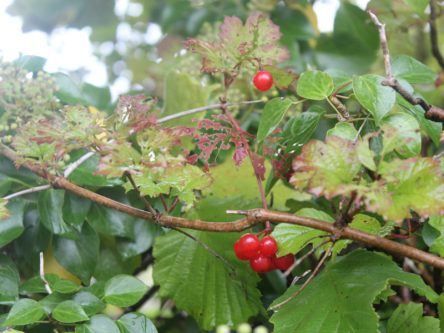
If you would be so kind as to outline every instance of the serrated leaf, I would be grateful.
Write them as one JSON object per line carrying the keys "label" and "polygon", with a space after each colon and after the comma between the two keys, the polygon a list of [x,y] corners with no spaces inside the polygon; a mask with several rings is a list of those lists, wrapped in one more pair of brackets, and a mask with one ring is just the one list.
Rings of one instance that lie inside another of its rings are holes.
{"label": "serrated leaf", "polygon": [[127,275],[117,275],[109,280],[105,285],[104,296],[104,301],[110,304],[122,307],[127,307],[132,305],[136,303],[141,299],[148,289],[148,287],[138,279],[134,277]]}
{"label": "serrated leaf", "polygon": [[361,140],[358,141],[356,149],[359,162],[368,169],[374,171],[376,171],[377,167],[375,161],[375,154],[370,148],[370,139],[371,135],[365,137]]}
{"label": "serrated leaf", "polygon": [[98,315],[91,317],[90,322],[80,325],[76,325],[75,333],[120,333],[119,329],[115,322],[108,317],[104,315]]}
{"label": "serrated leaf", "polygon": [[402,158],[407,158],[419,155],[421,151],[421,136],[419,130],[419,125],[416,119],[411,115],[404,113],[393,113],[384,118],[381,124],[384,129],[384,144],[382,154],[384,155],[394,149]]}
{"label": "serrated leaf", "polygon": [[407,81],[412,84],[419,84],[434,83],[436,76],[437,76],[435,72],[425,65],[417,60],[409,56],[405,55],[401,55],[394,59],[392,65],[393,75],[397,78],[403,79]]}
{"label": "serrated leaf", "polygon": [[161,297],[172,298],[179,309],[186,311],[195,318],[203,330],[209,330],[220,324],[230,323],[234,326],[243,322],[263,309],[259,292],[255,287],[258,281],[257,275],[246,266],[248,265],[236,259],[232,247],[238,235],[192,231],[188,232],[223,256],[237,270],[233,272],[226,264],[209,252],[197,242],[176,231],[171,231],[166,234],[157,238],[154,249],[155,262],[153,276],[155,283],[161,286],[159,292]]}
{"label": "serrated leaf", "polygon": [[260,119],[259,126],[257,134],[257,141],[261,142],[269,135],[275,130],[284,117],[286,113],[292,104],[291,100],[287,98],[281,98],[277,97],[267,102],[265,106]]}
{"label": "serrated leaf", "polygon": [[395,159],[389,162],[381,162],[378,169],[380,175],[380,179],[374,182],[367,189],[359,188],[366,198],[365,202],[368,210],[380,214],[387,220],[400,221],[411,216],[411,210],[424,217],[441,214],[444,210],[444,179],[443,172],[440,168],[439,162],[430,158],[411,158],[405,160]]}
{"label": "serrated leaf", "polygon": [[314,100],[321,100],[325,99],[333,93],[334,89],[334,85],[333,80],[327,73],[319,71],[309,71],[302,73],[298,80],[297,85],[297,94],[302,97],[307,99]]}
{"label": "serrated leaf", "polygon": [[81,279],[84,284],[89,284],[90,279],[95,269],[99,252],[99,248],[100,242],[99,237],[95,231],[85,222],[79,235],[78,239],[74,240],[58,236],[54,236],[54,256],[61,265],[71,273]]}
{"label": "serrated leaf", "polygon": [[3,325],[6,326],[19,326],[31,324],[35,322],[40,320],[45,314],[43,308],[37,301],[30,299],[21,299],[15,303],[9,312],[7,317]]}
{"label": "serrated leaf", "polygon": [[58,321],[64,323],[75,323],[88,320],[89,318],[81,306],[77,302],[70,300],[62,302],[56,306],[52,312],[52,317]]}
{"label": "serrated leaf", "polygon": [[19,285],[20,279],[18,270],[13,261],[8,257],[0,253],[0,304],[10,304],[14,302],[17,298],[19,293]]}
{"label": "serrated leaf", "polygon": [[361,168],[353,142],[336,136],[331,136],[326,138],[326,143],[316,140],[312,140],[304,146],[300,155],[293,160],[293,169],[295,172],[289,182],[299,190],[307,190],[315,196],[323,195],[328,198],[341,194],[347,193],[349,189],[347,185],[352,184],[355,177]]}
{"label": "serrated leaf", "polygon": [[24,230],[23,221],[24,211],[25,205],[23,201],[14,201],[7,204],[7,202],[2,200],[0,203],[3,214],[3,218],[0,219],[0,249],[4,246],[20,236]]}
{"label": "serrated leaf", "polygon": [[121,333],[157,333],[157,330],[151,321],[147,317],[142,314],[134,313],[128,313],[121,317],[117,322],[120,329]]}
{"label": "serrated leaf", "polygon": [[[280,223],[273,230],[272,234],[278,244],[278,257],[291,253],[292,254],[296,254],[306,246],[310,244],[316,245],[322,242],[322,238],[315,238],[327,234],[323,231],[322,231],[306,227],[292,224]],[[335,220],[329,215],[322,211],[310,208],[303,208],[294,215],[311,218],[331,223]]]}
{"label": "serrated leaf", "polygon": [[390,112],[395,103],[396,97],[396,93],[392,88],[384,86],[380,83],[384,82],[384,78],[380,76],[371,74],[359,76],[353,77],[353,90],[358,101],[373,117],[378,125],[386,114]]}
{"label": "serrated leaf", "polygon": [[[281,307],[273,314],[271,321],[274,325],[274,333],[325,332],[348,332],[373,333],[377,331],[378,325],[378,317],[372,305],[373,301],[389,285],[401,285],[410,287],[417,293],[426,297],[433,302],[437,301],[438,295],[422,281],[418,275],[404,272],[386,255],[364,250],[356,250],[332,263],[328,264],[320,274],[296,297]],[[286,299],[301,286],[297,285],[288,289],[285,294],[273,303],[277,304]]]}
{"label": "serrated leaf", "polygon": [[105,303],[100,300],[97,296],[90,292],[83,290],[75,294],[72,298],[72,300],[80,305],[84,310],[87,315],[90,316],[100,312],[104,310],[106,306]]}
{"label": "serrated leaf", "polygon": [[202,70],[209,72],[215,72],[219,71],[231,73],[240,62],[250,59],[260,59],[263,65],[270,65],[276,62],[282,62],[288,58],[288,54],[287,50],[277,45],[281,35],[279,27],[272,23],[270,19],[264,14],[256,12],[250,15],[244,25],[238,17],[225,17],[224,21],[220,28],[218,36],[218,40],[210,41],[206,41],[195,39],[191,39],[187,41],[188,48],[202,56]]}
{"label": "serrated leaf", "polygon": [[423,316],[423,304],[409,303],[407,304],[400,304],[393,313],[389,319],[387,325],[387,333],[415,333],[419,332],[436,333],[440,333],[440,323],[439,319],[429,316]]}

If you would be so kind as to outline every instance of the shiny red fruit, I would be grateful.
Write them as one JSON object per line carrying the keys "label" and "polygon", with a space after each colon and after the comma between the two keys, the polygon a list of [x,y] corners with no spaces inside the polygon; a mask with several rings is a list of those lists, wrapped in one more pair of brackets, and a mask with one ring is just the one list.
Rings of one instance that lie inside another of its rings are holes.
{"label": "shiny red fruit", "polygon": [[284,271],[291,267],[295,261],[294,255],[293,254],[289,254],[281,257],[273,257],[272,260],[274,265],[276,269],[282,270]]}
{"label": "shiny red fruit", "polygon": [[277,243],[276,243],[275,239],[271,236],[265,236],[260,242],[260,248],[259,250],[262,255],[267,256],[271,256],[275,255],[278,249]]}
{"label": "shiny red fruit", "polygon": [[263,70],[257,72],[253,79],[253,83],[258,90],[262,91],[266,91],[270,89],[272,87],[273,83],[273,78],[270,72]]}
{"label": "shiny red fruit", "polygon": [[274,268],[273,262],[271,257],[263,256],[264,255],[260,255],[250,260],[250,265],[251,267],[255,272],[262,273],[268,272]]}
{"label": "shiny red fruit", "polygon": [[257,256],[259,252],[260,242],[257,236],[249,233],[244,235],[234,244],[234,250],[237,257],[241,260],[246,260],[251,259]]}

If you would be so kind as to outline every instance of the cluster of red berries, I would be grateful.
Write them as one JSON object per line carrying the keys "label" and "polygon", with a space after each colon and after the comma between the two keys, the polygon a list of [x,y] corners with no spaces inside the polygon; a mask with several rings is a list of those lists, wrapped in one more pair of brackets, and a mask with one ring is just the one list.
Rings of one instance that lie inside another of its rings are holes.
{"label": "cluster of red berries", "polygon": [[258,90],[263,91],[267,91],[272,87],[273,83],[273,78],[270,72],[269,72],[265,70],[259,70],[255,75],[253,79],[253,83]]}
{"label": "cluster of red berries", "polygon": [[239,238],[234,245],[234,251],[238,259],[243,260],[249,260],[251,268],[256,272],[263,273],[276,269],[283,270],[287,270],[294,262],[294,256],[291,254],[281,257],[276,257],[276,255],[278,248],[276,241],[272,236],[264,236],[261,240],[254,234],[247,233]]}

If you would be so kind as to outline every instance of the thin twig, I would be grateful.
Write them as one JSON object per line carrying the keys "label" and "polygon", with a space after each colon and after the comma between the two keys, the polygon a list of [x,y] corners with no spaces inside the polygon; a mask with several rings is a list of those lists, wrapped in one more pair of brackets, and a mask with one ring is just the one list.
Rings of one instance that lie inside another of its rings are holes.
{"label": "thin twig", "polygon": [[143,202],[146,209],[155,216],[159,215],[158,214],[158,213],[152,206],[148,200],[143,196],[133,178],[129,172],[125,172],[124,174],[125,176],[130,182],[134,190],[135,190],[139,197],[142,201]]}
{"label": "thin twig", "polygon": [[438,34],[438,30],[436,24],[437,13],[436,12],[437,10],[436,5],[437,5],[436,0],[430,0],[430,17],[429,21],[430,29],[430,38],[432,53],[435,58],[443,71],[444,69],[444,58],[441,52],[439,47]]}
{"label": "thin twig", "polygon": [[286,277],[290,275],[293,270],[298,266],[308,257],[320,248],[331,241],[332,240],[327,240],[314,247],[308,252],[301,257],[296,261],[283,273]]}
{"label": "thin twig", "polygon": [[158,119],[157,122],[159,124],[173,120],[179,118],[197,113],[213,109],[218,109],[222,107],[223,106],[228,107],[240,105],[245,105],[259,103],[264,102],[262,99],[260,100],[244,101],[236,103],[219,103],[187,110],[170,115]]}
{"label": "thin twig", "polygon": [[87,153],[82,156],[77,160],[69,165],[64,171],[64,177],[67,178],[68,178],[70,174],[74,171],[82,164],[94,155],[95,153],[91,151]]}
{"label": "thin twig", "polygon": [[2,198],[4,200],[8,200],[24,195],[41,191],[46,190],[51,188],[51,185],[47,184],[49,185],[43,185],[27,189],[13,193]]}
{"label": "thin twig", "polygon": [[50,287],[48,282],[45,277],[44,266],[44,256],[43,252],[40,252],[39,255],[39,269],[40,277],[44,284],[46,290],[48,294],[52,294],[52,291]]}
{"label": "thin twig", "polygon": [[299,276],[295,276],[290,285],[291,286],[295,285],[299,280],[303,278],[311,272],[310,268],[309,270],[304,271],[303,274]]}
{"label": "thin twig", "polygon": [[385,29],[385,25],[379,21],[378,17],[374,13],[369,10],[368,12],[372,20],[378,29],[380,37],[380,42],[383,55],[386,78],[382,83],[383,85],[388,86],[395,90],[399,94],[408,102],[413,105],[420,105],[425,112],[424,115],[426,119],[438,122],[444,122],[444,109],[428,104],[423,98],[415,97],[405,89],[401,85],[393,76],[392,71],[389,51]]}
{"label": "thin twig", "polygon": [[[2,198],[4,200],[8,200],[24,195],[37,192],[46,190],[51,188],[51,185],[47,184],[43,185],[34,187],[13,193]],[[64,174],[65,179],[83,163],[88,159],[94,155],[94,152],[88,152],[80,158],[71,164],[65,169]]]}
{"label": "thin twig", "polygon": [[300,288],[286,299],[283,301],[271,307],[270,306],[270,310],[275,310],[280,307],[286,304],[296,297],[304,290],[317,274],[327,258],[329,257],[332,252],[333,247],[335,243],[333,243],[321,258],[319,262],[308,279],[304,282]]}

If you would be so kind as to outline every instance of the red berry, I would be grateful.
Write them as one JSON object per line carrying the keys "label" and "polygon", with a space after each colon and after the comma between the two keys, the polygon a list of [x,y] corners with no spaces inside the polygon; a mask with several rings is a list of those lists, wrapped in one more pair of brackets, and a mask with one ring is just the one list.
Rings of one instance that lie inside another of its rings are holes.
{"label": "red berry", "polygon": [[253,79],[253,82],[256,88],[261,91],[266,91],[270,89],[272,87],[273,83],[273,78],[270,72],[263,70],[257,72]]}
{"label": "red berry", "polygon": [[251,259],[257,256],[259,252],[260,242],[257,236],[249,233],[244,235],[234,244],[234,250],[236,255],[240,260],[244,260]]}
{"label": "red berry", "polygon": [[266,236],[261,240],[260,245],[260,253],[266,256],[272,256],[277,252],[278,248],[277,244],[275,240],[272,236]]}
{"label": "red berry", "polygon": [[272,260],[276,269],[283,270],[283,271],[286,270],[291,267],[295,260],[294,255],[292,254],[287,254],[287,255],[280,257],[273,257]]}
{"label": "red berry", "polygon": [[255,272],[262,273],[268,272],[274,268],[272,258],[266,256],[260,255],[250,260],[250,265],[251,267]]}

